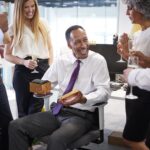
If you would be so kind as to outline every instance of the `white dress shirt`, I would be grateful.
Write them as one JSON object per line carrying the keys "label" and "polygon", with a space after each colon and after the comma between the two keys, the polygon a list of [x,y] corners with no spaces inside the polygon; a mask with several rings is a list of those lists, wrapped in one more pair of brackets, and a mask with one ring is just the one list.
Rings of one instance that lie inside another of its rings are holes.
{"label": "white dress shirt", "polygon": [[0,44],[3,44],[3,38],[4,36],[2,30],[0,28]]}
{"label": "white dress shirt", "polygon": [[[80,104],[80,103],[72,105],[72,107],[73,107],[84,110],[94,111],[94,107],[90,107],[94,104],[98,102],[107,101],[110,94],[110,85],[109,87],[110,80],[107,65],[105,60],[104,57],[99,54],[92,51],[89,51],[89,56],[85,59],[81,59],[80,69],[78,77],[75,83],[74,88],[80,90],[87,99],[87,102],[84,104]],[[62,95],[66,88],[69,82],[71,75],[73,71],[76,66],[76,59],[73,54],[71,50],[68,53],[59,57],[51,66],[47,71],[45,74],[42,79],[51,81],[51,82],[54,88],[57,85],[59,85],[59,96],[63,96]]]}
{"label": "white dress shirt", "polygon": [[150,68],[146,68],[148,69],[138,69],[132,70],[129,74],[128,79],[128,83],[133,86],[137,86],[142,89],[144,89],[150,91]]}

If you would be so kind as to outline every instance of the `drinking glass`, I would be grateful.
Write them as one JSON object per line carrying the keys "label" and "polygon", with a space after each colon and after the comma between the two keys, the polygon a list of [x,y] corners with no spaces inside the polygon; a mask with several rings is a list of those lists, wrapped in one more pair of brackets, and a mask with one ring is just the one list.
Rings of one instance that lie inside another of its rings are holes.
{"label": "drinking glass", "polygon": [[[32,59],[33,61],[37,61],[37,57],[34,55],[32,55]],[[39,73],[35,68],[34,69],[31,73]]]}
{"label": "drinking glass", "polygon": [[[131,56],[133,55],[129,56],[128,61],[128,67],[130,68],[134,68],[132,69],[138,68],[138,64],[139,60],[137,56]],[[134,95],[133,92],[133,88],[130,84],[130,91],[128,95],[126,95],[127,100],[128,99],[132,99],[133,100],[138,98],[138,96]]]}
{"label": "drinking glass", "polygon": [[[125,63],[124,59],[123,61],[122,52],[120,55],[120,59],[117,61],[115,62],[121,63]],[[123,50],[121,49],[120,49],[121,51]]]}
{"label": "drinking glass", "polygon": [[122,54],[120,54],[120,59],[116,62],[121,63],[125,63],[125,62],[122,57]]}

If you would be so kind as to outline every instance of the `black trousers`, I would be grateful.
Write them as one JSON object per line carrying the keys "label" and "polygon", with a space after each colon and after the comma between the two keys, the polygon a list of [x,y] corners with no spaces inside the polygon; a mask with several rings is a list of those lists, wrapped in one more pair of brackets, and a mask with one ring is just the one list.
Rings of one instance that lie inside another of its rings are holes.
{"label": "black trousers", "polygon": [[8,127],[9,123],[12,119],[12,115],[10,109],[8,101],[8,99],[5,87],[2,81],[1,76],[0,79],[0,150],[8,150]]}
{"label": "black trousers", "polygon": [[15,67],[13,79],[13,86],[15,90],[16,96],[17,105],[18,109],[18,113],[19,117],[23,117],[29,114],[34,114],[32,113],[40,112],[42,108],[44,103],[43,99],[38,98],[38,99],[33,97],[33,92],[32,94],[29,90],[29,85],[32,80],[37,79],[41,79],[43,75],[44,74],[40,72],[38,73],[30,73],[34,70],[31,70],[27,68],[24,66],[20,65],[16,65]]}
{"label": "black trousers", "polygon": [[13,121],[10,124],[9,132],[10,136],[9,135],[10,141],[9,139],[10,145],[10,149],[8,150],[27,150],[30,144],[30,138],[40,138],[44,136],[48,136],[48,143],[47,150],[66,150],[69,146],[71,144],[83,135],[93,128],[93,127],[95,120],[94,114],[86,112],[74,110],[75,109],[65,109],[63,108],[60,113],[56,116],[55,116],[49,111],[36,113]]}

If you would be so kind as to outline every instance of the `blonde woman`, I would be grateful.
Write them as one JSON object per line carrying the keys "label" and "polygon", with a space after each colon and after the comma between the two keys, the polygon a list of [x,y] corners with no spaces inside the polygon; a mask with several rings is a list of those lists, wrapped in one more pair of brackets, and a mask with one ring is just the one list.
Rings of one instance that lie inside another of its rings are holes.
{"label": "blonde woman", "polygon": [[9,28],[9,34],[11,37],[11,41],[10,43],[6,45],[4,57],[10,62],[15,64],[15,67],[13,81],[13,86],[15,90],[19,117],[22,117],[27,115],[30,114],[41,111],[41,110],[43,106],[43,100],[39,99],[33,97],[33,94],[29,92],[29,82],[37,78],[41,78],[51,62],[52,62],[52,48],[48,26],[47,26],[46,22],[45,22],[39,18],[39,13],[37,0],[15,0],[14,11],[13,25]]}

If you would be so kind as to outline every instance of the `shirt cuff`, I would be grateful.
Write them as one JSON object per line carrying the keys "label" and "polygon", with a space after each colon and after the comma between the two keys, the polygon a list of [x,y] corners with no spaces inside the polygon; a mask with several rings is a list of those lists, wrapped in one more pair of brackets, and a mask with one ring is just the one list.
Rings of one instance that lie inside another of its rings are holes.
{"label": "shirt cuff", "polygon": [[136,78],[137,75],[140,70],[141,69],[135,69],[133,70],[129,73],[128,80],[129,85],[134,86],[136,86],[136,81],[137,83]]}

